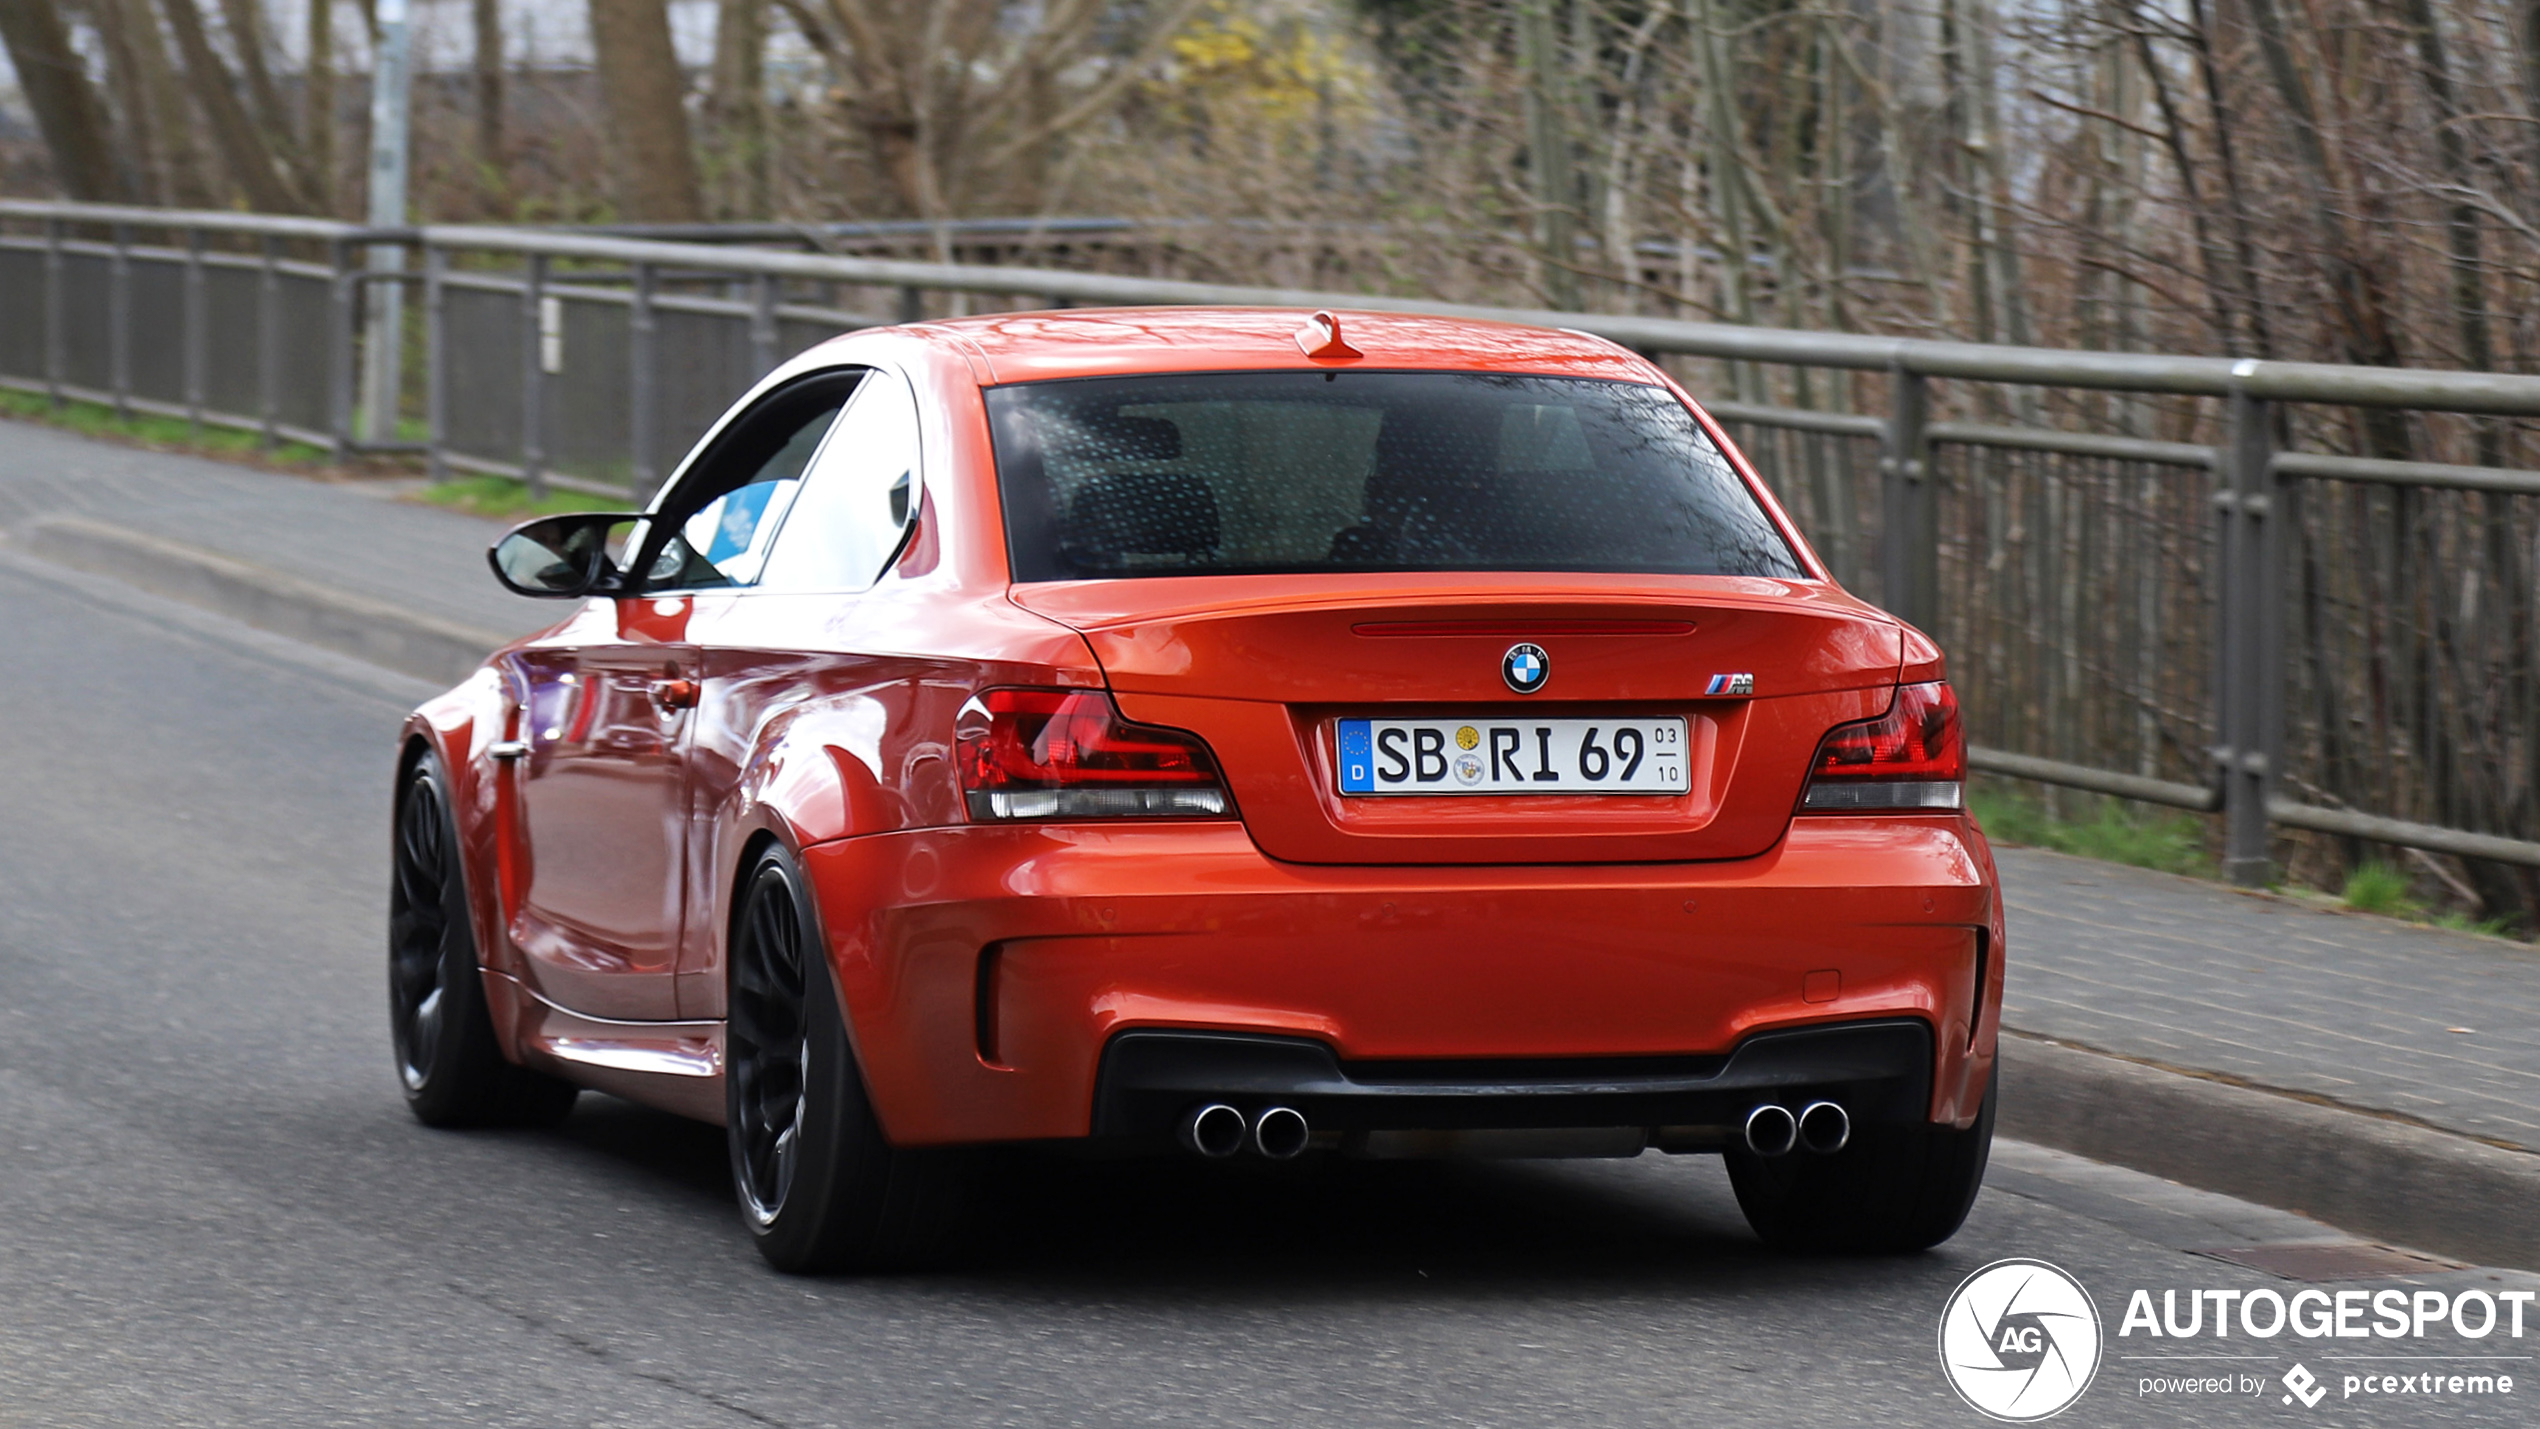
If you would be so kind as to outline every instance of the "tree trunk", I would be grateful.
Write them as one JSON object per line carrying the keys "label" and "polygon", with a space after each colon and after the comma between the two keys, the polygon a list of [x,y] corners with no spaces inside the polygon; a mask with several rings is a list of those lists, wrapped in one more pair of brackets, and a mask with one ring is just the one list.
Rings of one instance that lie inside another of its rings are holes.
{"label": "tree trunk", "polygon": [[[2351,228],[2335,199],[2337,187],[2313,102],[2275,0],[2245,0],[2266,69],[2286,108],[2296,156],[2304,172],[2333,302],[2334,324],[2347,362],[2394,367],[2401,356],[2381,285],[2360,254]],[[2403,458],[2409,454],[2403,419],[2377,410],[2365,418],[2379,456]]]}
{"label": "tree trunk", "polygon": [[227,168],[255,210],[270,213],[304,212],[306,205],[277,166],[275,154],[239,99],[227,68],[210,44],[195,0],[162,0],[182,56],[190,88],[223,155]]}
{"label": "tree trunk", "polygon": [[[296,168],[300,158],[292,125],[267,61],[266,29],[259,0],[221,0],[222,17],[230,36],[258,128],[281,161]],[[305,173],[294,173],[299,187],[305,191],[310,187]]]}
{"label": "tree trunk", "polygon": [[638,222],[693,223],[704,219],[698,179],[683,102],[684,83],[672,45],[665,0],[590,0],[589,11],[602,98],[611,134],[620,205],[625,217]]}
{"label": "tree trunk", "polygon": [[766,218],[772,216],[764,62],[767,35],[767,0],[721,0],[717,19],[716,44],[709,108],[717,169],[718,211],[726,218]]}
{"label": "tree trunk", "polygon": [[1557,54],[1550,0],[1528,0],[1518,18],[1520,51],[1528,77],[1524,101],[1528,138],[1528,162],[1543,294],[1550,307],[1573,312],[1581,306],[1576,244],[1576,185],[1571,163],[1570,142],[1556,88]]}
{"label": "tree trunk", "polygon": [[307,0],[305,15],[307,57],[302,94],[302,119],[311,201],[319,213],[334,213],[339,189],[336,162],[337,94],[332,17],[334,0]]}
{"label": "tree trunk", "polygon": [[475,145],[481,186],[494,195],[505,187],[506,160],[504,140],[505,118],[505,68],[504,41],[499,0],[473,0]]}
{"label": "tree trunk", "polygon": [[149,200],[197,209],[226,201],[226,188],[217,182],[216,165],[204,154],[196,122],[165,44],[163,30],[149,0],[94,0],[116,79],[116,89],[137,158],[149,180],[139,190]]}
{"label": "tree trunk", "polygon": [[73,201],[114,202],[131,196],[114,160],[105,106],[69,42],[68,31],[51,0],[0,0],[0,35],[50,153],[57,184]]}

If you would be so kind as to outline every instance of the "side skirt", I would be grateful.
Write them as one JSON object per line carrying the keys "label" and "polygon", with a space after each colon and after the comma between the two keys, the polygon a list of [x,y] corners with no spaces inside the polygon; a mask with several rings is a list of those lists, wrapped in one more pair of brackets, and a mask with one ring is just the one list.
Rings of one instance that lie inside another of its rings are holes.
{"label": "side skirt", "polygon": [[497,1009],[510,1008],[509,1019],[497,1011],[498,1024],[509,1021],[510,1041],[522,1063],[585,1087],[717,1126],[725,1123],[724,1024],[720,1021],[624,1021],[593,1018],[553,1004],[507,974],[487,972],[489,1002]]}

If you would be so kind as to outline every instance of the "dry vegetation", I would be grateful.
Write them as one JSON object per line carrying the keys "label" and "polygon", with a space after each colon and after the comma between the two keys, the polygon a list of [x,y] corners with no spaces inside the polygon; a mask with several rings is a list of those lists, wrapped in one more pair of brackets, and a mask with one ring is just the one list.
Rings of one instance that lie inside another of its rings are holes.
{"label": "dry vegetation", "polygon": [[[2522,0],[1849,0],[928,0],[724,0],[710,63],[673,63],[661,0],[588,0],[599,70],[523,69],[498,0],[438,7],[473,24],[477,64],[418,84],[419,209],[435,217],[806,220],[1080,214],[1205,221],[1150,242],[1141,261],[1182,271],[1777,323],[2048,343],[2515,369],[2531,365],[2540,228],[2540,8]],[[100,198],[352,213],[358,206],[367,82],[366,5],[314,4],[291,36],[273,34],[262,0],[6,0],[1,27],[53,152],[20,182]]]}
{"label": "dry vegetation", "polygon": [[[443,0],[436,14],[472,25],[477,63],[417,84],[416,212],[427,219],[921,221],[906,248],[1227,280],[2046,345],[2526,372],[2540,353],[2540,0],[1337,0],[721,0],[711,54],[676,63],[661,0]],[[2530,499],[2321,485],[2300,516],[2288,789],[2300,798],[2532,838],[2540,829],[2540,513]],[[2201,475],[2175,469],[1950,457],[1942,624],[1984,740],[2181,780],[2205,777],[2212,560]],[[285,45],[258,0],[0,0],[0,25],[48,144],[0,170],[18,192],[358,214],[368,87],[363,5],[318,5]],[[2533,467],[2540,451],[2519,425],[2306,408],[2285,436],[2323,451]],[[1754,445],[1842,575],[1863,575],[1876,500],[1864,452],[1759,439]],[[2211,405],[1948,386],[1952,412],[2211,442]],[[1745,368],[1699,374],[1712,394],[1878,412],[1881,380]],[[2528,924],[2540,900],[2531,872],[2411,858],[2426,895]],[[526,4],[589,7],[599,69],[527,67],[507,26]],[[945,219],[1117,215],[1138,226],[1106,237],[964,238]],[[2292,845],[2297,872],[2331,887],[2372,850],[2316,839]]]}

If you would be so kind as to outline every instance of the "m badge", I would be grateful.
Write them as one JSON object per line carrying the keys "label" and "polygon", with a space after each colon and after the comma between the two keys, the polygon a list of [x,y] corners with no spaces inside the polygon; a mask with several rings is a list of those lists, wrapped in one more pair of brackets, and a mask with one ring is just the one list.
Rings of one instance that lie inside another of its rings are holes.
{"label": "m badge", "polygon": [[1754,676],[1750,672],[1713,674],[1708,682],[1705,692],[1707,696],[1750,696],[1754,694]]}

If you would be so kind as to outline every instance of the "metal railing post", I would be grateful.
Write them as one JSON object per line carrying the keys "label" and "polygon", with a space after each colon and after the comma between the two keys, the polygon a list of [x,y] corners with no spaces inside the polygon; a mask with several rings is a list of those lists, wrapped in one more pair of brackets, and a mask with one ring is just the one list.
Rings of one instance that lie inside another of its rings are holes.
{"label": "metal railing post", "polygon": [[654,290],[657,275],[651,263],[638,262],[634,265],[629,317],[629,331],[631,430],[630,435],[631,483],[635,496],[649,500],[658,479],[655,439],[659,415],[654,411],[656,383]]}
{"label": "metal railing post", "polygon": [[327,339],[329,459],[341,461],[353,445],[353,396],[357,365],[355,329],[358,319],[359,303],[350,245],[339,239],[330,242],[330,323]]}
{"label": "metal railing post", "polygon": [[45,245],[44,269],[45,374],[49,401],[58,410],[65,402],[63,389],[67,364],[66,297],[66,268],[63,252],[63,221],[57,217],[47,217],[44,222]]}
{"label": "metal railing post", "polygon": [[112,248],[109,277],[109,383],[115,415],[120,423],[131,420],[130,393],[131,315],[130,225],[119,222],[112,225]]}
{"label": "metal railing post", "polygon": [[261,444],[269,449],[278,442],[281,347],[279,240],[268,233],[261,240],[261,264],[258,276],[258,332],[257,365],[258,406]]}
{"label": "metal railing post", "polygon": [[752,290],[752,311],[750,321],[751,358],[752,370],[744,388],[772,370],[778,363],[778,281],[774,275],[762,273],[754,276]]}
{"label": "metal railing post", "polygon": [[[529,255],[524,273],[521,316],[522,346],[521,433],[521,460],[525,482],[532,500],[541,502],[546,496],[544,429],[544,401],[548,338],[548,314],[545,290],[549,260],[543,255]],[[561,315],[559,311],[557,339],[561,339]]]}
{"label": "metal railing post", "polygon": [[424,248],[426,427],[427,473],[436,484],[449,478],[444,452],[448,407],[447,374],[446,286],[447,250],[437,243],[427,243]]}
{"label": "metal railing post", "polygon": [[924,289],[914,285],[904,285],[898,289],[898,320],[902,325],[924,321]]}
{"label": "metal railing post", "polygon": [[204,261],[205,233],[199,228],[188,228],[187,233],[183,296],[183,392],[190,432],[199,434],[203,424],[206,395],[209,337],[207,287]]}
{"label": "metal railing post", "polygon": [[2268,809],[2283,759],[2283,702],[2285,634],[2282,567],[2287,495],[2274,471],[2273,404],[2237,391],[2227,399],[2226,443],[2215,502],[2220,513],[2222,566],[2217,639],[2218,768],[2225,825],[2224,876],[2239,884],[2261,887],[2272,879]]}
{"label": "metal railing post", "polygon": [[1938,615],[1937,508],[1930,477],[1929,379],[1898,364],[1890,368],[1891,406],[1879,465],[1882,499],[1882,599],[1891,612],[1928,633]]}

